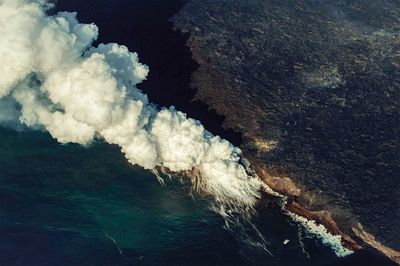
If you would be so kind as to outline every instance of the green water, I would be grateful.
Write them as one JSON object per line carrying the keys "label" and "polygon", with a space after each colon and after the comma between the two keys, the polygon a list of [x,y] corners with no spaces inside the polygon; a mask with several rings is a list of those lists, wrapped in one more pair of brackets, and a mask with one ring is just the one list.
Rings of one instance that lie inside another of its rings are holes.
{"label": "green water", "polygon": [[[137,167],[129,166],[117,148],[102,144],[96,144],[87,149],[74,145],[60,145],[50,140],[48,135],[37,132],[25,132],[19,133],[1,130],[0,152],[1,198],[2,249],[8,249],[11,253],[5,254],[10,263],[21,258],[23,265],[50,265],[54,262],[62,264],[60,258],[84,265],[93,265],[115,259],[121,262],[161,260],[162,256],[179,258],[176,248],[198,248],[186,243],[195,239],[203,239],[207,242],[211,238],[217,241],[220,236],[211,233],[210,225],[222,227],[222,219],[210,211],[205,207],[206,203],[202,200],[194,201],[189,195],[187,190],[173,182],[168,182],[166,187],[161,186],[153,175]],[[229,238],[229,233],[220,230],[219,234]],[[99,261],[94,262],[91,252],[95,252]],[[24,260],[24,252],[28,260]],[[19,241],[26,242],[23,246]],[[69,255],[70,250],[74,255]]]}
{"label": "green water", "polygon": [[[162,186],[152,173],[128,164],[118,148],[99,142],[89,147],[57,144],[48,134],[36,131],[17,132],[0,128],[0,265],[82,265],[86,266],[95,265],[258,265],[266,263],[270,265],[318,265],[322,262],[335,258],[331,250],[320,245],[318,240],[309,237],[304,240],[311,258],[307,258],[298,241],[298,225],[291,223],[278,212],[266,209],[254,218],[254,222],[269,242],[267,246],[274,256],[248,245],[243,237],[238,238],[239,232],[224,230],[224,220],[210,209],[211,199],[197,195],[191,196],[189,187],[165,177],[166,185]],[[286,239],[292,240],[286,245],[281,243]],[[249,230],[249,237],[255,233]]]}

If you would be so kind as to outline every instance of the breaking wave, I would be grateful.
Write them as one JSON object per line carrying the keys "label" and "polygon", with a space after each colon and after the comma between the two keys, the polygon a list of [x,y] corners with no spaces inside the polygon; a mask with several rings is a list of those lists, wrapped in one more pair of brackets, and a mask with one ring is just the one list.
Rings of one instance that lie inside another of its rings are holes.
{"label": "breaking wave", "polygon": [[342,246],[341,241],[341,235],[333,235],[327,231],[327,230],[324,226],[313,221],[293,213],[287,211],[287,215],[294,221],[302,225],[306,231],[308,233],[312,236],[316,237],[321,240],[323,244],[330,247],[335,253],[339,257],[344,257],[349,255],[353,253],[352,251]]}

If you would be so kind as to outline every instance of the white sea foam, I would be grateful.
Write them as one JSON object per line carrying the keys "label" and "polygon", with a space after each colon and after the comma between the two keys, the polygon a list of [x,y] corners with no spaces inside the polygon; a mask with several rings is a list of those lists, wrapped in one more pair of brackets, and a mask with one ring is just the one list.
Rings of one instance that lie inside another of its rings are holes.
{"label": "white sea foam", "polygon": [[307,233],[320,239],[323,244],[327,246],[331,247],[337,256],[342,257],[349,255],[353,253],[352,251],[342,246],[341,241],[341,235],[333,235],[327,231],[327,230],[322,224],[318,224],[314,221],[290,212],[287,212],[287,215],[294,221],[302,225]]}

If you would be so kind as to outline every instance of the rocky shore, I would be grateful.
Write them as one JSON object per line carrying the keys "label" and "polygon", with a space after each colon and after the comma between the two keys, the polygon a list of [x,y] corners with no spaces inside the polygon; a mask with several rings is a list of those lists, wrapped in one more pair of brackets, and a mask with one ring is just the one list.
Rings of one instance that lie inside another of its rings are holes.
{"label": "rocky shore", "polygon": [[259,176],[274,190],[288,196],[287,210],[323,224],[333,234],[341,235],[343,245],[353,250],[368,246],[375,248],[400,264],[400,238],[399,234],[400,216],[398,209],[400,196],[400,186],[397,175],[400,171],[400,57],[400,8],[395,1],[258,1],[199,0],[188,1],[181,11],[172,18],[177,31],[190,34],[186,43],[199,67],[192,75],[192,86],[196,91],[195,99],[206,103],[220,115],[225,117],[223,127],[242,135],[241,148]]}
{"label": "rocky shore", "polygon": [[361,250],[364,246],[369,246],[378,250],[398,264],[400,264],[400,252],[384,245],[376,240],[374,236],[366,231],[360,223],[356,223],[350,227],[350,232],[348,227],[340,228],[332,215],[331,211],[320,209],[322,210],[314,211],[310,210],[299,204],[296,199],[302,192],[289,177],[282,177],[272,176],[261,166],[256,165],[255,168],[257,173],[270,188],[288,197],[288,201],[285,206],[286,210],[293,213],[314,221],[325,226],[331,235],[340,235],[342,245],[350,250],[355,251]]}

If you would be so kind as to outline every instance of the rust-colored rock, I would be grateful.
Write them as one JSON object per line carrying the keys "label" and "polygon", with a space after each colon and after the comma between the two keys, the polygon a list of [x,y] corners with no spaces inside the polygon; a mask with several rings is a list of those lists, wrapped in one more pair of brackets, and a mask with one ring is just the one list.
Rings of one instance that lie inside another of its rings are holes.
{"label": "rust-colored rock", "polygon": [[296,202],[292,201],[285,206],[287,210],[311,220],[314,220],[320,224],[324,225],[329,232],[334,235],[340,235],[342,238],[342,245],[347,248],[354,251],[358,250],[362,248],[359,244],[348,235],[343,232],[337,225],[335,221],[334,221],[330,212],[325,210],[317,211],[311,211],[304,208]]}
{"label": "rust-colored rock", "polygon": [[363,241],[363,242],[376,249],[379,250],[392,260],[398,264],[400,264],[400,252],[399,252],[388,247],[377,241],[373,235],[365,231],[361,224],[356,225],[358,226],[352,228],[354,234]]}
{"label": "rust-colored rock", "polygon": [[[327,227],[331,233],[343,235],[343,244],[355,250],[366,244],[384,252],[384,246],[376,244],[369,235],[356,236],[353,230],[355,215],[345,216],[345,212],[357,212],[367,229],[380,237],[385,245],[398,247],[399,239],[390,236],[398,232],[393,222],[396,218],[397,207],[387,199],[379,201],[379,196],[398,195],[399,149],[400,120],[398,114],[400,109],[398,49],[400,43],[399,26],[400,9],[391,1],[358,0],[352,1],[282,1],[198,0],[189,2],[173,19],[176,29],[191,33],[187,43],[199,67],[192,75],[192,86],[197,89],[195,99],[206,103],[219,114],[225,116],[224,127],[242,133],[243,142],[240,147],[258,175],[268,186],[289,198],[288,209],[310,219],[314,219]],[[371,195],[376,196],[375,204],[365,208],[365,202],[371,200]]]}
{"label": "rust-colored rock", "polygon": [[294,197],[295,197],[299,196],[301,191],[294,183],[289,177],[282,177],[278,176],[270,175],[265,167],[266,166],[254,166],[255,170],[258,176],[272,189],[277,192],[287,196]]}

